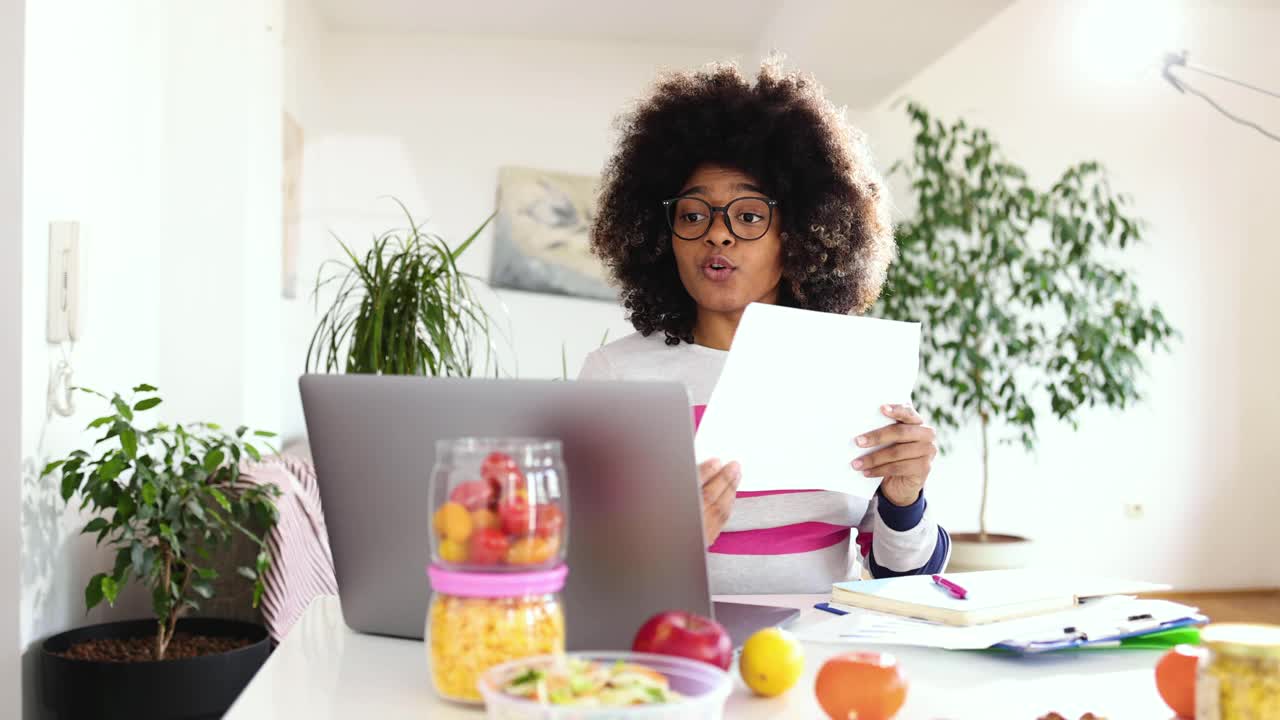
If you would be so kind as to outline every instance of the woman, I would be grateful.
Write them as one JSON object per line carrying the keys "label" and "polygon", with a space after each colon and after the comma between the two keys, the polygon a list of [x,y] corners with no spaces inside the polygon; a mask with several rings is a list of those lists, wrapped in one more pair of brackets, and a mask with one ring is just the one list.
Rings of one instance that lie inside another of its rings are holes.
{"label": "woman", "polygon": [[[636,333],[592,352],[584,364],[581,379],[681,379],[690,391],[697,419],[717,380],[744,309],[754,301],[836,313],[864,312],[877,298],[894,249],[887,199],[860,137],[808,76],[783,72],[775,61],[766,61],[754,82],[744,77],[735,66],[715,65],[701,71],[665,75],[651,94],[621,119],[619,147],[605,169],[599,213],[592,231],[592,248],[611,268]],[[712,590],[724,594],[829,592],[832,583],[858,575],[849,530],[857,527],[867,570],[876,577],[941,571],[951,546],[947,533],[929,518],[922,490],[936,452],[933,431],[910,406],[886,406],[881,412],[895,423],[856,439],[861,446],[889,445],[852,463],[867,476],[884,478],[874,498],[822,491],[736,493],[741,470],[735,462],[707,461],[699,467]]]}

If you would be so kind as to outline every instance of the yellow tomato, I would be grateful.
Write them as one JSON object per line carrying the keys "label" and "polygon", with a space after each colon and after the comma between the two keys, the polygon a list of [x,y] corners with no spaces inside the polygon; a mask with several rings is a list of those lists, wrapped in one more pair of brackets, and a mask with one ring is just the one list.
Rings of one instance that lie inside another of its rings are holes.
{"label": "yellow tomato", "polygon": [[485,509],[472,511],[471,515],[473,530],[488,529],[501,529],[501,523],[497,514],[491,510]]}
{"label": "yellow tomato", "polygon": [[792,634],[779,628],[766,628],[755,633],[747,640],[742,649],[739,665],[741,676],[749,688],[758,695],[769,697],[780,695],[795,685],[804,670],[804,655],[801,645]]}
{"label": "yellow tomato", "polygon": [[557,547],[546,539],[535,537],[526,537],[513,542],[506,555],[506,563],[513,565],[534,565],[548,562],[554,555]]}
{"label": "yellow tomato", "polygon": [[447,502],[436,511],[434,518],[434,528],[438,536],[460,543],[466,542],[472,531],[472,517],[463,505],[453,502]]}
{"label": "yellow tomato", "polygon": [[439,552],[441,560],[451,563],[461,563],[466,561],[468,552],[466,544],[450,539],[444,539],[440,541]]}

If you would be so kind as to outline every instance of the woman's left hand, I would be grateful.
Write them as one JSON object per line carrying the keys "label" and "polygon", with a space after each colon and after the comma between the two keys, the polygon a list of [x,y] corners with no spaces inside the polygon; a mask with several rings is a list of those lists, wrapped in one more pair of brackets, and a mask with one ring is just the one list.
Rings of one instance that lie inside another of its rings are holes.
{"label": "woman's left hand", "polygon": [[881,494],[894,505],[905,506],[913,504],[919,497],[938,451],[935,441],[936,434],[933,428],[924,424],[924,420],[910,405],[886,405],[881,407],[882,414],[898,422],[857,437],[855,441],[860,447],[887,446],[852,461],[852,467],[868,477],[882,477]]}

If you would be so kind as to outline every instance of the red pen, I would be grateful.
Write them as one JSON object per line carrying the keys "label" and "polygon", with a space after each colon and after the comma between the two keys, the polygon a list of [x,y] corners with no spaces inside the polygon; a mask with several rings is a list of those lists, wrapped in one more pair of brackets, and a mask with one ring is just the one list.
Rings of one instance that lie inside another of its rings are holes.
{"label": "red pen", "polygon": [[931,577],[934,583],[943,588],[956,599],[966,599],[967,595],[967,590],[957,584],[946,579],[941,576],[936,574]]}

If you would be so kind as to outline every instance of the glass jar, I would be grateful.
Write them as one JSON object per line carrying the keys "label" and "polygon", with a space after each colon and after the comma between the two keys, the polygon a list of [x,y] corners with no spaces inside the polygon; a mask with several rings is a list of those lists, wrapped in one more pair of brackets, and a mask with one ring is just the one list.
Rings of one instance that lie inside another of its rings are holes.
{"label": "glass jar", "polygon": [[537,655],[563,653],[565,642],[564,615],[559,595],[567,575],[567,567],[562,565],[550,570],[522,573],[463,573],[432,566],[427,569],[433,593],[426,617],[425,635],[431,679],[437,694],[448,700],[467,703],[479,703],[483,700],[477,683],[485,670],[504,662]]}
{"label": "glass jar", "polygon": [[568,511],[566,476],[559,440],[520,438],[462,438],[437,442],[436,461],[432,476],[432,557],[435,564],[448,569],[470,572],[522,572],[556,567],[563,562],[567,549]]}
{"label": "glass jar", "polygon": [[1273,720],[1280,717],[1280,626],[1226,623],[1207,626],[1201,633],[1201,640],[1208,652],[1199,667],[1196,691],[1196,720]]}

